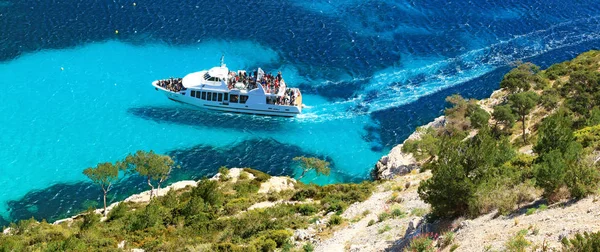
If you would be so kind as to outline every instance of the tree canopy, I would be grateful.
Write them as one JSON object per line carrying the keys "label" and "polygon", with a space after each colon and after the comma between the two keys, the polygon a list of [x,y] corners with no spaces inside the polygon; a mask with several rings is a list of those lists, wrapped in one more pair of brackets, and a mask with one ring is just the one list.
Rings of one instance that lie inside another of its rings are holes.
{"label": "tree canopy", "polygon": [[523,142],[525,143],[527,142],[526,137],[526,117],[529,113],[536,105],[538,101],[539,97],[535,92],[531,91],[524,92],[513,94],[509,97],[510,105],[513,110],[516,114],[520,116],[520,118],[522,125],[522,132]]}
{"label": "tree canopy", "polygon": [[126,166],[128,171],[139,174],[141,176],[146,177],[148,185],[151,187],[151,198],[155,187],[151,181],[157,181],[157,188],[160,189],[161,184],[168,178],[173,168],[179,168],[179,166],[175,166],[173,160],[169,156],[156,154],[154,151],[145,152],[140,150],[134,154],[130,154],[125,158],[124,165]]}
{"label": "tree canopy", "polygon": [[300,175],[299,179],[303,178],[308,171],[313,170],[318,174],[316,175],[322,175],[320,174],[327,176],[330,174],[330,166],[329,168],[330,163],[324,160],[314,157],[309,157],[302,156],[298,157],[295,157],[293,160],[299,163],[300,166],[302,170],[302,174]]}
{"label": "tree canopy", "polygon": [[106,215],[106,209],[107,205],[106,200],[107,193],[110,189],[112,185],[118,181],[119,177],[119,166],[121,165],[116,165],[109,162],[100,163],[95,167],[86,168],[82,173],[87,176],[93,183],[101,186],[103,192],[104,204],[104,215]]}

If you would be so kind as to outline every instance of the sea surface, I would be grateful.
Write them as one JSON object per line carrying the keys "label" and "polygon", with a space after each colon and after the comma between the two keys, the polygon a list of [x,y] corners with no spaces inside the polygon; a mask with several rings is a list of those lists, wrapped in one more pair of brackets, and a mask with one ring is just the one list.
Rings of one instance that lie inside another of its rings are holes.
{"label": "sea surface", "polygon": [[[292,159],[297,156],[317,156],[331,162],[332,174],[328,177],[307,176],[303,182],[323,184],[366,180],[376,161],[408,136],[415,128],[442,114],[446,96],[457,93],[469,98],[485,98],[497,87],[502,77],[517,62],[530,61],[543,67],[569,59],[582,52],[600,47],[600,4],[592,0],[571,1],[545,0],[494,1],[490,0],[450,1],[261,0],[257,1],[225,0],[216,1],[116,0],[0,0],[0,224],[27,218],[55,220],[98,204],[101,191],[87,181],[81,171],[100,162],[114,162],[137,150],[151,150],[172,156],[183,167],[174,172],[171,181],[212,176],[219,167],[251,167],[276,175],[298,176],[298,170]],[[301,116],[289,119],[207,112],[170,101],[154,90],[149,83],[160,78],[175,77],[216,66],[222,54],[229,69],[255,69],[260,66],[268,72],[282,71],[286,83],[303,89],[305,108]],[[110,202],[146,189],[137,177],[126,177],[110,192]]]}

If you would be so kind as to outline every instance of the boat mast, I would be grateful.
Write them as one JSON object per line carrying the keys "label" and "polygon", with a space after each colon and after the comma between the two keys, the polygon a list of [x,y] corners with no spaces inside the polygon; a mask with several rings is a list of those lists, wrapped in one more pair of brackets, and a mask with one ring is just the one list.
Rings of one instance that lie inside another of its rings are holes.
{"label": "boat mast", "polygon": [[224,61],[224,56],[223,54],[220,60],[220,66],[223,67],[225,66]]}

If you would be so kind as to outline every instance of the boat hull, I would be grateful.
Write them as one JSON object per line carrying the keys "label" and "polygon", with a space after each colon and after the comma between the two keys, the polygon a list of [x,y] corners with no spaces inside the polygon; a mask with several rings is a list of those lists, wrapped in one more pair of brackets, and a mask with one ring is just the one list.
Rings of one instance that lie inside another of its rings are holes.
{"label": "boat hull", "polygon": [[153,83],[155,90],[164,94],[168,99],[179,102],[195,106],[204,109],[223,112],[249,114],[267,116],[294,117],[302,112],[299,106],[289,106],[265,104],[246,104],[211,101],[207,101],[188,96],[185,93],[190,91],[171,92]]}

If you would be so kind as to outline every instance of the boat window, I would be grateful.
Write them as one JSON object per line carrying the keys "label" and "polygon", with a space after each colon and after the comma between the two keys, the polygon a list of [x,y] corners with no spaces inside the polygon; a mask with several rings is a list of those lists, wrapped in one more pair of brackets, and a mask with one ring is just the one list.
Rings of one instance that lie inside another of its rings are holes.
{"label": "boat window", "polygon": [[238,103],[238,95],[231,95],[230,98],[230,102],[233,103]]}
{"label": "boat window", "polygon": [[222,93],[218,93],[218,101],[222,101],[223,99],[223,94]]}
{"label": "boat window", "polygon": [[224,101],[228,101],[228,98],[229,94],[228,93],[224,93]]}
{"label": "boat window", "polygon": [[206,92],[202,92],[202,97],[201,98],[202,100],[206,100]]}
{"label": "boat window", "polygon": [[217,93],[212,93],[212,101],[217,101]]}
{"label": "boat window", "polygon": [[195,92],[196,91],[192,90],[190,95],[191,97],[195,97]]}
{"label": "boat window", "polygon": [[211,101],[211,92],[207,92],[207,100],[210,101]]}
{"label": "boat window", "polygon": [[204,76],[204,79],[207,80],[211,77],[207,72]]}
{"label": "boat window", "polygon": [[244,104],[248,100],[248,96],[246,95],[240,95],[240,103]]}
{"label": "boat window", "polygon": [[200,95],[200,91],[196,91],[195,97],[199,99],[201,94]]}

